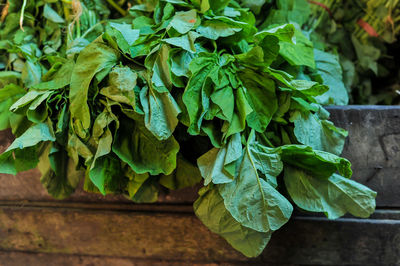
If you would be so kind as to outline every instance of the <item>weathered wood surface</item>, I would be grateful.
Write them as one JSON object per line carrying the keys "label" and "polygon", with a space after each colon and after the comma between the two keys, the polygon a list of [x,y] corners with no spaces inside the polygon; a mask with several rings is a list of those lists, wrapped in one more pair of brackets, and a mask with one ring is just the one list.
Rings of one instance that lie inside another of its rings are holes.
{"label": "weathered wood surface", "polygon": [[375,219],[363,219],[343,218],[332,222],[324,218],[297,216],[272,236],[271,242],[259,258],[250,260],[233,250],[223,239],[207,230],[196,217],[189,213],[156,213],[116,211],[104,211],[85,209],[19,207],[4,206],[0,208],[0,249],[4,251],[21,251],[96,256],[101,256],[157,260],[207,263],[216,262],[244,262],[285,264],[330,265],[346,264],[355,265],[400,265],[400,220],[394,220],[399,214],[386,214]]}
{"label": "weathered wood surface", "polygon": [[[232,263],[233,262],[225,263],[207,263],[187,261],[172,261],[143,259],[100,256],[90,256],[74,255],[28,252],[4,252],[0,251],[0,266],[42,266],[46,265],[81,266],[137,266],[185,266],[189,265],[194,266],[226,266],[231,265],[238,266],[247,264],[238,262]],[[280,264],[278,266],[286,266]]]}
{"label": "weathered wood surface", "polygon": [[[349,134],[344,150],[343,156],[349,159],[353,165],[354,179],[370,187],[378,192],[377,207],[400,207],[400,160],[400,107],[392,106],[345,106],[343,107],[330,107],[331,116],[335,124],[348,130]],[[0,174],[0,200],[54,201],[42,187],[39,181],[40,174],[36,169],[15,176]],[[191,204],[197,196],[197,188],[189,188],[181,191],[161,193],[159,203],[180,203]],[[118,202],[128,203],[129,201],[121,196],[105,196],[86,193],[79,188],[74,195],[65,201],[71,202]],[[12,140],[11,134],[4,130],[0,135],[0,151],[5,150]]]}

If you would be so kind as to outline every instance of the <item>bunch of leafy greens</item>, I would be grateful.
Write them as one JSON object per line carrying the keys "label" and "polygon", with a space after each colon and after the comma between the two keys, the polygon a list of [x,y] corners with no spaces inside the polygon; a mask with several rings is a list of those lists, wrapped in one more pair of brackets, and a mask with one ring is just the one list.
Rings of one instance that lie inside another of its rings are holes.
{"label": "bunch of leafy greens", "polygon": [[[291,218],[294,205],[305,211],[322,212],[330,219],[338,218],[348,212],[359,217],[367,217],[374,211],[376,192],[351,180],[350,162],[340,156],[347,132],[328,121],[329,114],[320,104],[345,100],[345,91],[336,97],[327,86],[313,80],[294,78],[293,73],[308,71],[322,78],[328,86],[337,73],[322,74],[318,66],[329,62],[315,60],[318,53],[305,35],[291,23],[264,23],[263,30],[257,30],[254,14],[237,1],[179,0],[154,0],[131,6],[126,16],[108,21],[93,40],[89,39],[76,46],[63,38],[55,56],[45,55],[33,57],[41,73],[34,82],[28,81],[15,69],[15,79],[7,79],[5,87],[0,89],[2,104],[9,105],[10,114],[2,110],[17,137],[10,147],[0,156],[0,172],[14,174],[38,166],[42,174],[41,181],[51,195],[60,199],[68,197],[84,178],[84,189],[90,192],[124,194],[135,202],[155,202],[161,185],[172,190],[192,186],[204,179],[204,185],[194,206],[195,213],[209,229],[225,238],[233,247],[249,257],[259,256],[273,234]],[[35,47],[36,52],[45,51],[44,39],[39,39]],[[23,121],[16,130],[15,117]],[[335,67],[338,59],[332,55]],[[14,37],[20,33],[15,27]],[[23,57],[27,66],[29,58]]]}
{"label": "bunch of leafy greens", "polygon": [[399,100],[400,78],[398,55],[399,47],[395,40],[400,31],[400,0],[375,0],[371,1],[363,0],[340,1],[326,0],[312,1],[298,0],[252,1],[242,0],[243,4],[256,12],[258,20],[258,28],[262,29],[272,24],[293,23],[313,45],[317,72],[306,69],[297,69],[294,75],[300,78],[305,78],[321,82],[331,87],[330,95],[338,95],[336,99],[330,99],[328,103],[341,104],[346,104],[348,100],[345,95],[346,89],[349,93],[350,102],[358,104],[396,104]]}
{"label": "bunch of leafy greens", "polygon": [[0,130],[11,127],[14,134],[18,135],[25,130],[29,123],[24,117],[7,112],[12,104],[25,93],[24,87],[32,87],[43,81],[49,80],[54,73],[59,69],[65,59],[73,57],[105,31],[101,22],[109,17],[110,11],[103,0],[72,1],[72,3],[52,1],[25,1],[21,10],[21,1],[9,1],[4,4],[1,14],[0,26]]}

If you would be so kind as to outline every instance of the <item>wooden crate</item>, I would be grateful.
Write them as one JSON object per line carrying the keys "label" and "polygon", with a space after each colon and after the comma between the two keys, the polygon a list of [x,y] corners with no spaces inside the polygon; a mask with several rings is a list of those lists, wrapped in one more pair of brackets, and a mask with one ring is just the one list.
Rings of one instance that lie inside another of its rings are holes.
{"label": "wooden crate", "polygon": [[[210,232],[194,215],[191,205],[196,197],[198,187],[172,192],[163,192],[157,204],[134,204],[120,196],[106,196],[87,194],[80,189],[69,199],[61,201],[53,200],[41,186],[37,169],[16,176],[0,175],[0,265],[205,265],[238,265],[251,263],[267,265],[336,265],[340,264],[361,265],[400,265],[400,107],[382,106],[348,106],[329,108],[334,123],[350,131],[343,155],[353,163],[354,179],[378,191],[377,210],[370,219],[356,219],[349,216],[333,221],[320,216],[312,216],[296,211],[293,219],[272,236],[272,240],[261,256],[250,260],[234,250],[219,236]],[[2,151],[10,144],[12,137],[8,131],[0,132],[0,150]]]}

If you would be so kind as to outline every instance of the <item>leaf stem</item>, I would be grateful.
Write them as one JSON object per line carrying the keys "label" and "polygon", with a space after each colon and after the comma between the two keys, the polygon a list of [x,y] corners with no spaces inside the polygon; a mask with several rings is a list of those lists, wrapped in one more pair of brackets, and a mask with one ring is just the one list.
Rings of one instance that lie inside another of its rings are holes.
{"label": "leaf stem", "polygon": [[108,3],[118,11],[121,15],[126,16],[127,14],[127,12],[123,9],[116,3],[112,0],[107,0]]}
{"label": "leaf stem", "polygon": [[27,2],[27,0],[24,0],[23,3],[21,10],[20,21],[19,20],[20,29],[24,32],[23,26],[24,14]]}

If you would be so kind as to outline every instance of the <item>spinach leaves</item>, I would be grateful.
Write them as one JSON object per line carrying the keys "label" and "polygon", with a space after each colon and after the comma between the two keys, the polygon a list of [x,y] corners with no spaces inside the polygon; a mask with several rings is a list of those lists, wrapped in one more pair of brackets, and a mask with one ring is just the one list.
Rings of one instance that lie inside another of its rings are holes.
{"label": "spinach leaves", "polygon": [[[365,218],[374,211],[376,193],[351,180],[350,162],[340,156],[347,133],[328,121],[329,115],[320,103],[328,103],[335,73],[327,73],[324,85],[296,74],[290,66],[314,68],[337,61],[321,59],[312,44],[296,26],[285,22],[267,24],[261,32],[255,27],[256,17],[238,1],[180,1],[174,0],[152,1],[132,6],[124,17],[106,20],[104,26],[99,20],[110,15],[96,5],[103,1],[88,1],[81,2],[83,13],[71,21],[68,11],[75,11],[66,2],[61,5],[32,1],[25,11],[43,14],[43,22],[25,21],[25,33],[7,20],[19,14],[10,12],[0,30],[0,49],[7,51],[8,57],[0,57],[1,63],[11,63],[12,68],[0,72],[0,125],[2,129],[12,127],[17,140],[0,156],[0,172],[13,174],[38,166],[43,175],[41,181],[51,195],[61,199],[69,196],[83,177],[85,190],[104,194],[123,194],[138,203],[156,201],[160,187],[179,189],[205,181],[194,207],[195,213],[206,226],[223,237],[235,248],[248,257],[258,256],[270,240],[272,233],[282,227],[291,217],[294,206],[308,211],[323,212],[330,218],[338,218],[347,212]],[[61,24],[70,28],[67,36],[61,35]],[[46,41],[39,37],[44,24]],[[257,13],[257,6],[245,1]],[[13,41],[6,41],[5,36],[14,36]],[[118,8],[119,12],[125,14],[125,10]]]}

